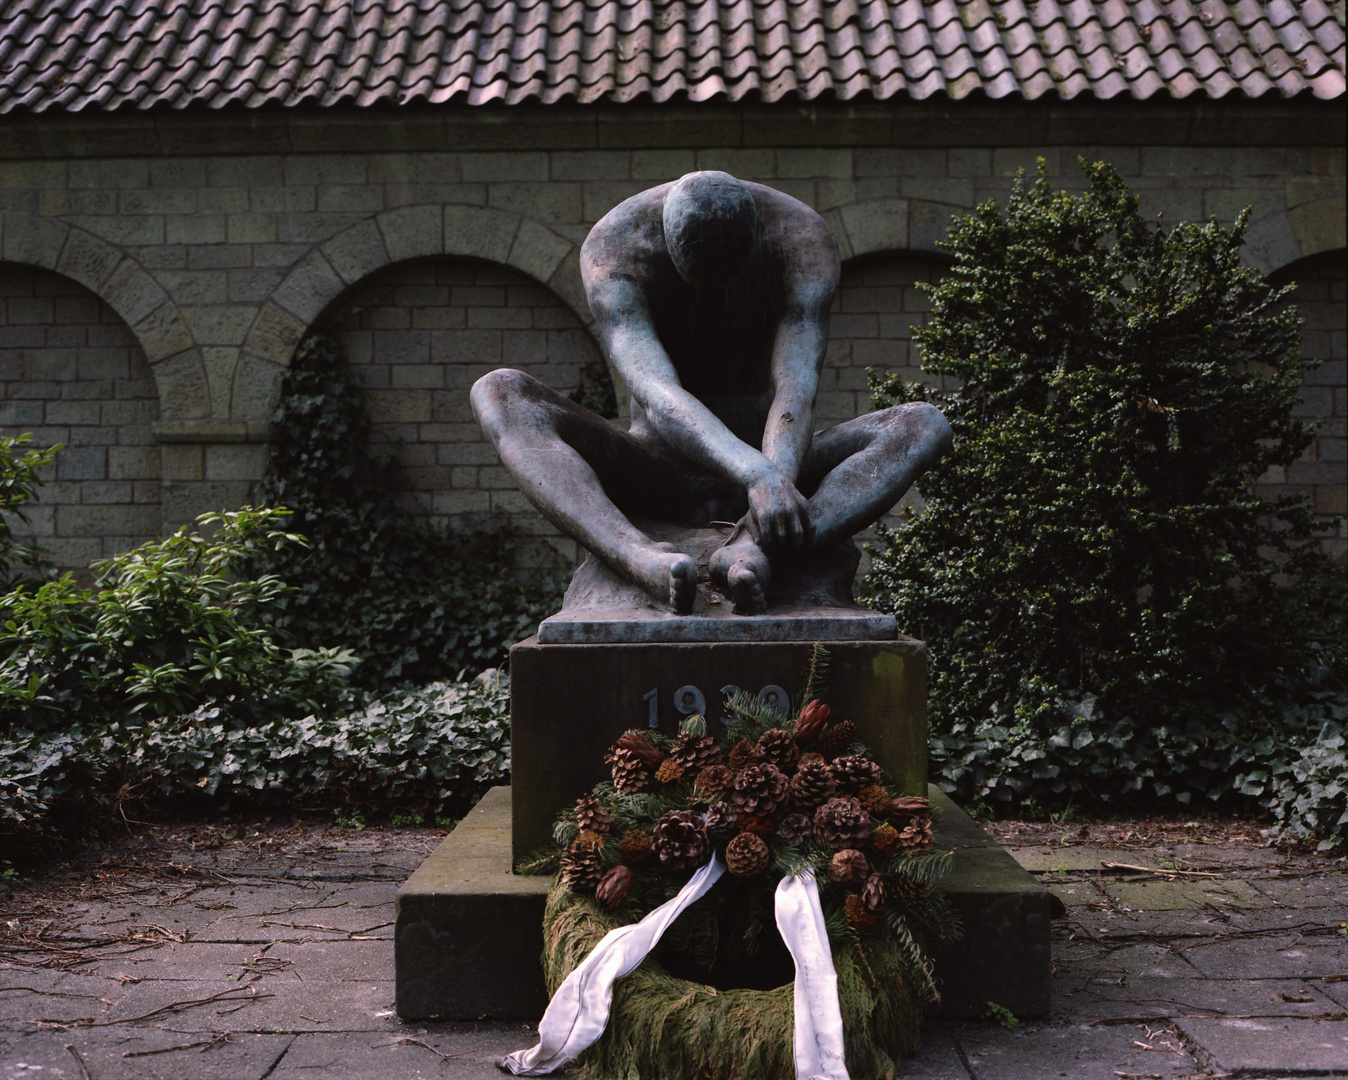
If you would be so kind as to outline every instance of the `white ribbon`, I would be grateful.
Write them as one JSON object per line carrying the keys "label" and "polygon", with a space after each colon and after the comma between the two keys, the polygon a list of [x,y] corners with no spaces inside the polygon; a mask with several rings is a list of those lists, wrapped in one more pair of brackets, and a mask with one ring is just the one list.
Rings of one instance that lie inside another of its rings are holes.
{"label": "white ribbon", "polygon": [[[614,982],[637,968],[679,914],[711,888],[725,870],[714,855],[671,900],[648,914],[638,923],[611,930],[557,989],[539,1025],[539,1043],[531,1049],[512,1053],[504,1059],[501,1066],[517,1076],[546,1076],[580,1054],[601,1037],[608,1024]],[[793,1050],[797,1080],[850,1080],[844,1062],[843,1028],[837,990],[837,979],[815,879],[808,869],[798,876],[782,878],[775,895],[776,924],[795,964]]]}
{"label": "white ribbon", "polygon": [[583,962],[568,975],[551,1000],[539,1025],[539,1043],[529,1050],[512,1053],[504,1059],[501,1066],[518,1076],[537,1076],[550,1074],[601,1038],[609,1020],[613,983],[638,967],[680,913],[707,892],[724,872],[724,865],[714,857],[694,875],[674,898],[649,913],[639,922],[610,931]]}
{"label": "white ribbon", "polygon": [[793,1049],[797,1080],[849,1080],[844,1058],[843,1027],[837,988],[837,978],[813,871],[807,869],[799,875],[784,877],[778,884],[775,899],[775,917],[780,934],[795,962]]}

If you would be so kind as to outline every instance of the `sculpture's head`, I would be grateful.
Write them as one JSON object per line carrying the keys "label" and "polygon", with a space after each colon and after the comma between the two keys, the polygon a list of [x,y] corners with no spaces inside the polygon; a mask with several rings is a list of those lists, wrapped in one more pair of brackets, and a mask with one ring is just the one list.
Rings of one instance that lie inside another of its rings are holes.
{"label": "sculpture's head", "polygon": [[746,269],[754,251],[757,233],[757,207],[747,185],[722,171],[703,171],[688,174],[675,183],[666,195],[663,204],[663,229],[666,245],[675,266],[683,278],[697,288],[723,288],[734,282]]}

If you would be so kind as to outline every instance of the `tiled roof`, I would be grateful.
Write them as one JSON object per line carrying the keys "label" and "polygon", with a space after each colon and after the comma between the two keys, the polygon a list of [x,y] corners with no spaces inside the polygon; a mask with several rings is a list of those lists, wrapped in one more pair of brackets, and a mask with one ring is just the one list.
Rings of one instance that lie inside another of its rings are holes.
{"label": "tiled roof", "polygon": [[0,112],[150,107],[375,104],[460,101],[468,104],[577,101],[746,99],[968,96],[1152,97],[1226,94],[1340,97],[1346,88],[1342,0],[1044,0],[0,0]]}

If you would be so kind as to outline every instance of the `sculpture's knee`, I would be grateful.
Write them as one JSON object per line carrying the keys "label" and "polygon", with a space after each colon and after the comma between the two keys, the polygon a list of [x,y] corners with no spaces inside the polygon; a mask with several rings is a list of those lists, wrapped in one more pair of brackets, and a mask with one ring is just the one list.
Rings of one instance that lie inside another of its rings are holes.
{"label": "sculpture's knee", "polygon": [[927,402],[914,402],[904,406],[908,413],[908,421],[914,431],[920,433],[920,441],[928,450],[934,460],[946,454],[953,446],[953,439],[951,426],[939,409]]}
{"label": "sculpture's knee", "polygon": [[514,369],[502,368],[490,372],[477,379],[470,391],[470,403],[480,424],[489,429],[497,426],[509,413],[512,407],[525,398],[525,381],[531,378],[525,373]]}

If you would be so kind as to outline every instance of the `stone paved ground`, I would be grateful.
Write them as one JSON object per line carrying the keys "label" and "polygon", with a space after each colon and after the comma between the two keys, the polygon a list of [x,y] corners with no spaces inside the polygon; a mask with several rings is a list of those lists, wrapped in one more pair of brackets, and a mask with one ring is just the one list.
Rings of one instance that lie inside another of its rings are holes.
{"label": "stone paved ground", "polygon": [[[0,1080],[387,1080],[491,1078],[502,1054],[533,1042],[529,1024],[402,1023],[393,1012],[393,896],[396,888],[444,835],[437,831],[258,824],[142,829],[103,850],[81,849],[28,871],[32,880],[0,894]],[[1348,863],[1261,847],[1256,831],[1235,822],[1185,825],[998,825],[989,827],[1064,903],[1054,931],[1054,1016],[1009,1030],[992,1022],[932,1022],[902,1076],[911,1080],[1147,1080],[1348,1076]]]}

